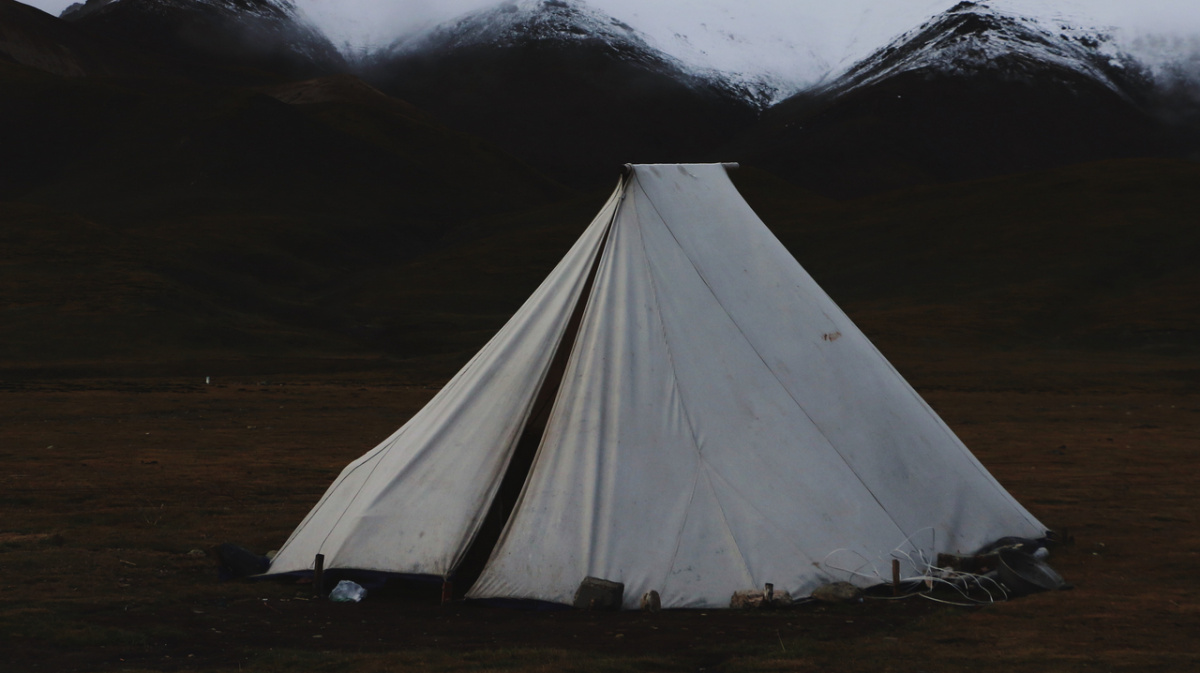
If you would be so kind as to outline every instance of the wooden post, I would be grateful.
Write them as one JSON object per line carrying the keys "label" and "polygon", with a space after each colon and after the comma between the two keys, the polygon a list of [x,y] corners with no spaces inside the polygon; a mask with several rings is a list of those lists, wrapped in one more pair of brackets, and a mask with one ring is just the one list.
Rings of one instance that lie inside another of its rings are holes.
{"label": "wooden post", "polygon": [[441,604],[444,605],[453,601],[453,582],[448,579],[444,579],[442,586],[441,599]]}
{"label": "wooden post", "polygon": [[892,579],[894,595],[898,596],[900,593],[900,563],[898,559],[892,559]]}
{"label": "wooden post", "polygon": [[323,554],[316,554],[314,565],[313,590],[315,595],[319,596],[324,594],[323,588],[324,580],[324,558]]}

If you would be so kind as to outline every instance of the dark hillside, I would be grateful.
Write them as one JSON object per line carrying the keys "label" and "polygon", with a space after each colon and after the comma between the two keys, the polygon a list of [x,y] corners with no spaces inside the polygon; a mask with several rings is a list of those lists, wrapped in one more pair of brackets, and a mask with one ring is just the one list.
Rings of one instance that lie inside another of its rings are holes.
{"label": "dark hillside", "polygon": [[164,75],[167,71],[163,66],[147,58],[145,54],[120,43],[103,38],[34,8],[12,0],[0,0],[0,64],[17,65],[66,77],[132,75],[149,76]]}
{"label": "dark hillside", "polygon": [[1172,139],[1177,135],[1148,111],[1098,83],[1081,80],[1071,87],[1041,80],[1025,82],[986,77],[956,78],[909,72],[840,96],[797,97],[772,108],[741,149],[748,160],[829,195],[843,197],[914,185],[954,182],[966,178],[999,175],[1102,159],[1187,154]]}
{"label": "dark hillside", "polygon": [[1025,17],[997,11],[982,3],[963,2],[894,40],[821,87],[797,94],[766,111],[761,122],[731,147],[737,156],[826,194],[845,197],[922,184],[936,184],[1113,158],[1190,156],[1200,149],[1195,118],[1200,105],[1178,92],[1187,90],[1183,83],[1160,82],[1138,62],[1113,48],[1106,33],[1048,26]]}
{"label": "dark hillside", "polygon": [[[457,51],[464,68],[455,75],[426,62],[425,82],[501,133],[518,127],[547,141],[514,143],[552,163],[552,153],[596,152],[579,160],[601,186],[578,195],[491,144],[447,128],[434,113],[345,75],[250,86],[162,74],[109,71],[109,64],[155,62],[145,52],[82,33],[73,25],[1,0],[7,41],[0,64],[0,257],[7,318],[0,325],[0,367],[10,372],[70,368],[188,368],[202,360],[236,367],[417,366],[434,379],[450,375],[511,315],[586,226],[628,159],[659,159],[658,130],[693,133],[670,112],[702,89],[658,86],[666,64],[637,49],[612,51],[584,36],[520,38],[490,62],[481,51]],[[1200,169],[1186,161],[1122,159],[1023,172],[1023,157],[1057,146],[1061,162],[1093,146],[1071,144],[1095,135],[1136,155],[1135,134],[1109,134],[1109,125],[1135,130],[1146,117],[1106,86],[1062,88],[1074,70],[1042,84],[1023,80],[1000,84],[1038,95],[1008,97],[1030,113],[1003,128],[1030,128],[1028,139],[979,128],[998,81],[981,79],[978,90],[908,71],[838,97],[821,137],[825,153],[794,163],[764,163],[774,174],[745,168],[734,176],[751,203],[812,274],[889,355],[922,352],[992,354],[1019,347],[1036,353],[1158,353],[1187,359],[1196,357],[1198,278],[1194,269]],[[610,97],[609,119],[638,126],[631,132],[579,130],[591,95]],[[1033,112],[1053,97],[1094,103],[1089,126],[1065,113],[1047,121]],[[940,183],[836,201],[796,187],[796,183],[847,192],[926,179]],[[559,106],[583,105],[577,115],[536,110],[559,87]],[[504,105],[529,107],[529,114],[481,103],[506,87],[515,93]],[[574,128],[594,144],[559,144],[558,123]],[[80,76],[55,57],[80,55]],[[974,170],[1011,175],[963,182]],[[979,152],[961,144],[964,134],[977,138]],[[1036,131],[1062,140],[1039,146]],[[605,24],[614,35],[628,35],[627,27]],[[978,115],[961,114],[970,99]]]}
{"label": "dark hillside", "polygon": [[717,77],[701,76],[645,42],[634,29],[579,2],[537,2],[510,3],[470,14],[374,54],[359,66],[363,77],[384,90],[433,113],[448,124],[484,138],[560,180],[590,186],[605,184],[623,163],[720,161],[714,149],[754,123],[759,109],[751,94]]}
{"label": "dark hillside", "polygon": [[323,299],[348,283],[473,235],[470,223],[558,201],[569,193],[484,142],[446,129],[424,113],[346,76],[255,89],[200,85],[177,79],[64,78],[14,64],[0,69],[7,95],[0,104],[22,123],[3,125],[6,177],[0,188],[0,233],[8,318],[0,328],[5,368],[82,362],[137,363],[179,362],[201,357],[359,355],[376,347],[354,309]]}
{"label": "dark hillside", "polygon": [[1200,206],[1200,164],[1171,160],[1125,160],[1087,164],[971,182],[910,189],[841,202],[812,197],[793,199],[782,184],[755,170],[734,174],[740,189],[810,273],[888,355],[897,352],[997,354],[1003,352],[1088,354],[1089,359],[1151,353],[1178,357],[1183,368],[1195,370],[1200,361],[1200,273],[1193,261],[1200,255],[1200,229],[1194,216]]}
{"label": "dark hillside", "polygon": [[[1200,164],[1171,160],[1124,160],[1079,165],[984,180],[899,191],[848,201],[831,201],[749,167],[733,173],[734,181],[747,199],[807,270],[895,363],[920,362],[926,371],[901,368],[906,376],[934,376],[939,367],[971,371],[988,368],[993,378],[1006,368],[995,364],[1011,356],[1038,362],[1047,377],[1064,367],[1147,356],[1175,363],[1181,372],[1200,370],[1200,273],[1193,262],[1200,253],[1200,230],[1193,215],[1200,207]],[[587,224],[605,194],[567,209],[498,221],[492,234],[393,267],[367,285],[347,288],[341,299],[375,314],[380,325],[393,325],[395,357],[440,352],[452,344],[459,355],[444,360],[442,376],[448,376],[508,318]]]}
{"label": "dark hillside", "polygon": [[209,79],[215,76],[226,82],[235,76],[248,83],[276,77],[299,78],[345,71],[345,61],[330,41],[316,28],[306,23],[290,0],[88,0],[71,6],[63,12],[62,19],[92,35],[137,46],[198,79]]}
{"label": "dark hillside", "polygon": [[676,77],[613,58],[597,43],[566,46],[531,44],[513,48],[471,48],[437,58],[411,57],[370,68],[363,75],[383,89],[431,111],[451,125],[487,139],[559,179],[590,185],[602,183],[624,163],[659,163],[721,160],[714,148],[754,122],[756,111],[749,105],[712,88],[682,82]]}

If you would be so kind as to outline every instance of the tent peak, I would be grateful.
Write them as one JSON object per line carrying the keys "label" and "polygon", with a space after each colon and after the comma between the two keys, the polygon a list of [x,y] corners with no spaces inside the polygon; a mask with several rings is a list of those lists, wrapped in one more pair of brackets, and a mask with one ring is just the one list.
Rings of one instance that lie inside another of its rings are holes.
{"label": "tent peak", "polygon": [[[644,166],[665,166],[708,165],[712,164],[639,164],[627,163],[623,165],[622,174],[627,176],[633,173],[636,168]],[[740,168],[739,162],[720,162],[718,163],[728,171],[736,170]]]}

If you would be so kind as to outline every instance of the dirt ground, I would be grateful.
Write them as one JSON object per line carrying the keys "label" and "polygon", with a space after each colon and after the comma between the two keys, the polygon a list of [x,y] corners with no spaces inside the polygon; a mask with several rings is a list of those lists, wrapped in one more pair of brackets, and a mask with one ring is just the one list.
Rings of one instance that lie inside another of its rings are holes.
{"label": "dirt ground", "polygon": [[[54,380],[26,376],[0,382],[0,658],[7,671],[122,671],[671,670],[1014,671],[1184,671],[1200,669],[1200,533],[1196,524],[1200,434],[1200,390],[1191,373],[1169,360],[1091,360],[1044,375],[1035,373],[1042,364],[1014,356],[991,363],[901,361],[897,365],[1004,485],[1045,523],[1075,540],[1056,550],[1050,562],[1075,588],[981,607],[954,607],[917,597],[833,606],[814,604],[773,612],[673,611],[657,614],[518,611],[465,604],[439,605],[435,596],[370,595],[359,605],[316,600],[303,584],[218,582],[212,560],[199,552],[227,540],[261,552],[278,547],[344,465],[392,432],[436,390],[391,372],[202,379]],[[971,367],[1005,370],[980,386]]]}

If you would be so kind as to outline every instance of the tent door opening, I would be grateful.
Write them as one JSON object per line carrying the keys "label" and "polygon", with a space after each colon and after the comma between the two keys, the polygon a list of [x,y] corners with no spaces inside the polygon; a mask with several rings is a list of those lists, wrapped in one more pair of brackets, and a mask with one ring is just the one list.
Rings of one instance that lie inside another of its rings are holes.
{"label": "tent door opening", "polygon": [[[533,462],[549,421],[555,399],[561,386],[611,230],[611,219],[598,248],[582,290],[558,344],[544,380],[536,396],[527,420],[496,494],[476,535],[451,576],[454,598],[462,598],[480,576],[509,519],[532,468]],[[612,214],[615,221],[620,206]]]}

